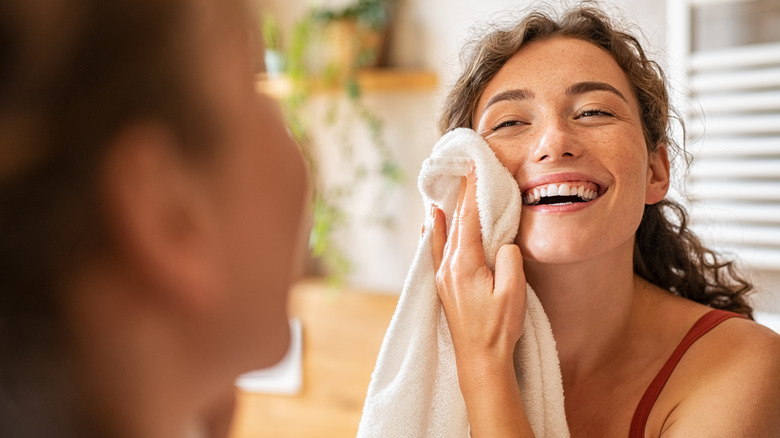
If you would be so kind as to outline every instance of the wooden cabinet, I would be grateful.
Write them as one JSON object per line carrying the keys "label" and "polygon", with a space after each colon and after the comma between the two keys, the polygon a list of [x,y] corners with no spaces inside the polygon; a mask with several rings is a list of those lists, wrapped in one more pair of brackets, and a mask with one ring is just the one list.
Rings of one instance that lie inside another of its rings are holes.
{"label": "wooden cabinet", "polygon": [[398,300],[399,296],[368,293],[349,288],[332,289],[321,280],[300,281],[292,290],[290,297],[290,314],[301,319],[303,330],[303,390],[297,395],[256,394],[240,391],[230,438],[290,438],[307,437],[330,438],[354,437],[357,430],[367,389],[380,347]]}

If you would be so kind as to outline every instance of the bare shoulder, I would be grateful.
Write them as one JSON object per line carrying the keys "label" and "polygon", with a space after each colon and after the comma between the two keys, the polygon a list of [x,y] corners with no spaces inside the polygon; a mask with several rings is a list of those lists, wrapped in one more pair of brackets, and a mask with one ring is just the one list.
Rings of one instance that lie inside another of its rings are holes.
{"label": "bare shoulder", "polygon": [[732,318],[723,322],[693,344],[681,361],[669,381],[663,399],[659,399],[665,406],[665,419],[659,425],[656,436],[673,437],[694,436],[723,437],[780,437],[780,377],[780,335],[758,323],[740,318]]}

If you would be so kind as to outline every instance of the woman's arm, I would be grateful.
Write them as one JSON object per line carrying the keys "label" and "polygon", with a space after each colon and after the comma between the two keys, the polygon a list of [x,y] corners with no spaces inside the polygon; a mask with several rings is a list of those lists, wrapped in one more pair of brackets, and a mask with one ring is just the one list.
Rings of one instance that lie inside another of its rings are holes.
{"label": "woman's arm", "polygon": [[519,248],[515,245],[505,245],[498,251],[495,274],[485,265],[476,197],[476,176],[473,170],[462,183],[459,201],[453,220],[452,234],[447,240],[445,215],[437,208],[433,208],[432,250],[438,291],[453,339],[460,388],[465,400],[473,437],[533,437],[516,380],[513,361],[514,348],[522,333],[526,304],[526,285]]}

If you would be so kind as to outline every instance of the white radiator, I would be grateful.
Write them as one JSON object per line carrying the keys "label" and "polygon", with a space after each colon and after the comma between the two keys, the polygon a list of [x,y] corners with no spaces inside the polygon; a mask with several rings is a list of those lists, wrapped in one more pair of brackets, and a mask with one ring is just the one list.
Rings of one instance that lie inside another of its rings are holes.
{"label": "white radiator", "polygon": [[692,51],[692,9],[715,3],[719,0],[669,0],[667,4],[671,34],[673,62],[677,69],[673,73],[673,83],[680,93],[677,97],[677,105],[682,109],[687,129],[688,144],[694,154],[694,163],[687,180],[687,192],[691,199],[690,207],[694,229],[711,246],[732,253],[753,269],[780,271],[780,42],[746,45],[706,51]]}

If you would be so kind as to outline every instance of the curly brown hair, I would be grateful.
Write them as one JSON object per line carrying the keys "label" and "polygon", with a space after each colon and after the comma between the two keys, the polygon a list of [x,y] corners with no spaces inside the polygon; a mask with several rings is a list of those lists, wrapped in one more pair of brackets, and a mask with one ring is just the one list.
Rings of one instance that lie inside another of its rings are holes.
{"label": "curly brown hair", "polygon": [[[539,10],[530,13],[511,27],[494,29],[465,47],[465,68],[447,97],[439,125],[442,133],[460,127],[473,128],[472,120],[479,98],[488,84],[510,58],[527,43],[557,37],[574,38],[589,42],[609,52],[623,71],[631,84],[640,108],[644,137],[650,154],[663,144],[674,154],[688,158],[683,146],[678,145],[670,134],[672,121],[678,121],[684,130],[682,121],[670,106],[665,75],[659,65],[647,57],[638,39],[626,30],[599,8],[592,5],[583,4],[565,12],[558,20],[551,12]],[[714,308],[730,310],[752,318],[752,308],[745,297],[753,288],[751,283],[737,268],[733,261],[725,260],[713,250],[706,248],[688,226],[688,216],[683,206],[669,198],[647,206],[635,237],[633,266],[636,274],[670,292]]]}

